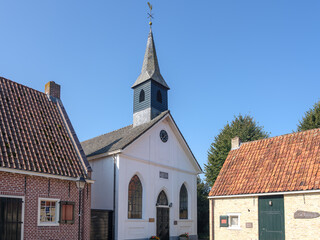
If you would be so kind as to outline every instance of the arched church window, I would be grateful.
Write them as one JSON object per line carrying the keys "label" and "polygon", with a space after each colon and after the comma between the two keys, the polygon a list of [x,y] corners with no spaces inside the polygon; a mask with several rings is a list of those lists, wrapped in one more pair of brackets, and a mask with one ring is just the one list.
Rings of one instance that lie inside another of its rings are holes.
{"label": "arched church window", "polygon": [[160,103],[162,103],[162,95],[160,90],[158,90],[157,93],[157,101]]}
{"label": "arched church window", "polygon": [[185,186],[185,184],[184,183],[181,187],[180,192],[180,203],[179,210],[180,210],[179,214],[179,218],[182,219],[188,219],[188,194],[187,190]]}
{"label": "arched church window", "polygon": [[164,191],[162,190],[159,195],[157,201],[157,205],[161,205],[166,206],[168,205],[168,200],[166,195]]}
{"label": "arched church window", "polygon": [[143,190],[141,182],[138,176],[136,175],[134,175],[131,179],[130,184],[129,182],[128,199],[128,218],[131,219],[141,219],[142,217],[142,192]]}
{"label": "arched church window", "polygon": [[143,102],[145,99],[145,93],[143,89],[140,91],[139,100],[139,102]]}

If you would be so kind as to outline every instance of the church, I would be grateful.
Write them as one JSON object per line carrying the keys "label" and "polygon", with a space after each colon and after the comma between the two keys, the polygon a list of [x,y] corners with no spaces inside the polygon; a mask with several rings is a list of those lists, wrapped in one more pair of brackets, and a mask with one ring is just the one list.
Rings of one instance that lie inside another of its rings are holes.
{"label": "church", "polygon": [[106,134],[88,140],[81,143],[87,157],[93,170],[92,178],[96,181],[92,188],[92,235],[92,239],[148,239],[152,236],[158,236],[161,240],[178,239],[181,234],[188,233],[191,239],[197,239],[197,175],[202,172],[201,168],[168,109],[168,93],[169,87],[160,72],[152,31],[150,27],[141,73],[133,85],[133,124]]}

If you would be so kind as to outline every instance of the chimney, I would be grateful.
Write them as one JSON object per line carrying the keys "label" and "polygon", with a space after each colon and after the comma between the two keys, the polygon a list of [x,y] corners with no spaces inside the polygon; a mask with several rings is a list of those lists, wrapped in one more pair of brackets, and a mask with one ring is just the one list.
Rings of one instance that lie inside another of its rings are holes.
{"label": "chimney", "polygon": [[60,85],[55,83],[54,81],[52,81],[48,82],[45,86],[45,93],[51,96],[52,97],[60,99]]}
{"label": "chimney", "polygon": [[232,137],[231,144],[231,150],[234,150],[240,148],[241,142],[240,138],[237,136],[233,138]]}

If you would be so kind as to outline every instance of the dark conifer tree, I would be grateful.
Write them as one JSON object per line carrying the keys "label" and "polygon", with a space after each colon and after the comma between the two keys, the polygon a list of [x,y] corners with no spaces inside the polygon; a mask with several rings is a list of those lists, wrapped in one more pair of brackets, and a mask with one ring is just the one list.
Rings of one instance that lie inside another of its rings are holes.
{"label": "dark conifer tree", "polygon": [[208,161],[204,170],[207,183],[212,187],[224,163],[231,148],[231,139],[237,136],[241,139],[242,142],[246,142],[266,138],[269,136],[269,133],[265,132],[262,126],[259,126],[257,122],[251,116],[247,115],[242,116],[241,114],[236,116],[231,123],[227,123],[217,136],[215,136],[214,140],[210,147],[208,151]]}
{"label": "dark conifer tree", "polygon": [[316,103],[315,103],[313,107],[307,111],[301,121],[299,121],[299,123],[297,127],[297,131],[303,131],[316,128],[320,128],[320,101]]}
{"label": "dark conifer tree", "polygon": [[197,180],[197,219],[198,233],[199,239],[207,239],[209,236],[209,203],[208,196],[210,189],[209,185],[203,181],[202,181],[200,177],[198,177]]}

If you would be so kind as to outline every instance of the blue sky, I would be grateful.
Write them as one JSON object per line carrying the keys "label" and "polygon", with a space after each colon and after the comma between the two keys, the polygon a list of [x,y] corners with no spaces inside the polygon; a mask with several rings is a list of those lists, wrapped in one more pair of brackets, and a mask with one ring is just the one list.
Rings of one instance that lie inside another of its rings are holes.
{"label": "blue sky", "polygon": [[[171,89],[169,93],[169,109],[202,167],[207,159],[207,150],[220,129],[237,114],[250,114],[273,136],[292,132],[303,115],[320,97],[320,0],[301,1],[293,0],[236,0],[204,1],[176,0],[153,0],[154,12],[154,21],[153,28],[158,57],[162,74]],[[109,1],[103,0],[88,1],[80,0],[22,0],[8,1],[1,0],[0,5],[1,10],[0,21],[1,34],[0,41],[0,75],[43,92],[45,82],[54,81],[62,85],[62,99],[81,141],[114,130],[132,123],[133,90],[130,88],[140,73],[148,32],[147,7],[146,1],[138,0]]]}

